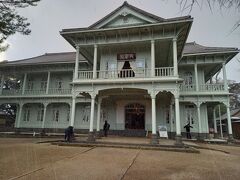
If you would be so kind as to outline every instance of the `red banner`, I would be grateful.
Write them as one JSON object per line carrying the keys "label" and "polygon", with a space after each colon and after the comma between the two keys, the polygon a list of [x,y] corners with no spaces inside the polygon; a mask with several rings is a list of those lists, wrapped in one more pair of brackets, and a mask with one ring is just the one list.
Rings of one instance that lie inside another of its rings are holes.
{"label": "red banner", "polygon": [[121,54],[117,54],[117,60],[135,60],[136,58],[136,53],[119,53]]}

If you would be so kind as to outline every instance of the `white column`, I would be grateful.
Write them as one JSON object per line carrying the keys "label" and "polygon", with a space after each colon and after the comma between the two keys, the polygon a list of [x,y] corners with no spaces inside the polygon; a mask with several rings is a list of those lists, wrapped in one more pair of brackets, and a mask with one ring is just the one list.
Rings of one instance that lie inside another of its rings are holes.
{"label": "white column", "polygon": [[19,110],[17,119],[17,123],[16,128],[19,128],[20,126],[20,124],[22,113],[23,104],[21,102],[19,105]]}
{"label": "white column", "polygon": [[170,132],[173,132],[173,121],[172,123],[173,116],[173,112],[172,114],[173,110],[173,106],[174,105],[170,104],[169,116],[170,124]]}
{"label": "white column", "polygon": [[47,95],[49,93],[49,89],[50,81],[50,72],[48,72],[47,80],[46,93]]}
{"label": "white column", "polygon": [[155,41],[153,40],[151,40],[151,77],[155,77]]}
{"label": "white column", "polygon": [[22,88],[22,94],[26,93],[25,92],[26,85],[27,77],[27,73],[25,73],[24,76]]}
{"label": "white column", "polygon": [[217,134],[217,129],[216,116],[216,111],[214,107],[213,111],[213,115],[214,125],[214,133]]}
{"label": "white column", "polygon": [[198,122],[199,130],[199,134],[202,133],[202,128],[201,119],[201,115],[200,108],[201,104],[199,103],[197,103],[197,112]]}
{"label": "white column", "polygon": [[227,116],[228,130],[228,135],[232,135],[232,125],[231,120],[230,107],[229,105],[225,106],[227,107]]}
{"label": "white column", "polygon": [[101,108],[102,98],[99,97],[98,99],[98,103],[97,116],[97,128],[96,128],[99,133],[100,129],[100,122]]}
{"label": "white column", "polygon": [[220,105],[218,106],[219,108],[219,118],[220,132],[221,138],[223,138],[222,125],[221,112]]}
{"label": "white column", "polygon": [[175,111],[176,125],[176,134],[177,136],[181,136],[181,130],[180,121],[180,117],[179,102],[179,96],[177,96],[179,95],[175,96]]}
{"label": "white column", "polygon": [[43,119],[42,124],[42,128],[43,130],[45,126],[46,116],[47,104],[44,103],[43,105],[44,105]]}
{"label": "white column", "polygon": [[97,71],[96,73],[97,69],[97,46],[95,43],[94,48],[94,55],[93,68],[93,79],[96,79],[97,77]]}
{"label": "white column", "polygon": [[224,90],[227,91],[228,89],[227,79],[226,72],[225,63],[222,63],[223,76],[224,84]]}
{"label": "white column", "polygon": [[93,126],[94,118],[94,114],[95,100],[95,96],[97,96],[93,94],[92,96],[91,94],[91,108],[90,117],[90,121],[89,132],[92,133],[93,131]]}
{"label": "white column", "polygon": [[74,79],[78,79],[78,75],[79,63],[79,46],[76,46],[76,54],[75,65],[74,78]]}
{"label": "white column", "polygon": [[195,78],[196,91],[199,91],[198,76],[197,64],[195,62],[194,66]]}
{"label": "white column", "polygon": [[175,37],[173,40],[173,60],[174,72],[174,76],[178,76],[178,67],[177,52],[177,40]]}
{"label": "white column", "polygon": [[151,95],[152,107],[152,134],[155,135],[156,135],[156,96],[155,95]]}
{"label": "white column", "polygon": [[72,126],[74,126],[75,114],[76,101],[76,97],[74,95],[72,98],[71,112],[70,126],[74,127]]}
{"label": "white column", "polygon": [[4,84],[4,74],[2,74],[1,79],[1,83],[0,87],[1,85],[0,90],[0,95],[2,95],[3,88]]}

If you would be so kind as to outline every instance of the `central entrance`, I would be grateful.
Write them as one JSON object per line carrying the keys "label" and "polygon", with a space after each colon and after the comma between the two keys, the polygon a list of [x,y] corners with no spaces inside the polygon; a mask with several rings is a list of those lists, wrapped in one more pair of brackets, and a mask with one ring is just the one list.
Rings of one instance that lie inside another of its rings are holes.
{"label": "central entrance", "polygon": [[131,104],[127,104],[129,105],[125,106],[125,129],[145,129],[145,107],[142,105],[137,103],[133,103]]}

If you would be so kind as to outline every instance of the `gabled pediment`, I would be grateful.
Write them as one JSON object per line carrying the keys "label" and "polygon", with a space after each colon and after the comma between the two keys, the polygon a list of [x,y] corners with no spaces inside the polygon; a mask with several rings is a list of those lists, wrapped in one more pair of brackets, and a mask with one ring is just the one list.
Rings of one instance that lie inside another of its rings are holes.
{"label": "gabled pediment", "polygon": [[108,28],[121,27],[134,25],[145,24],[157,23],[158,22],[164,21],[164,19],[144,11],[133,6],[128,4],[127,2],[124,2],[124,4],[100,20],[89,27],[90,28],[95,29]]}

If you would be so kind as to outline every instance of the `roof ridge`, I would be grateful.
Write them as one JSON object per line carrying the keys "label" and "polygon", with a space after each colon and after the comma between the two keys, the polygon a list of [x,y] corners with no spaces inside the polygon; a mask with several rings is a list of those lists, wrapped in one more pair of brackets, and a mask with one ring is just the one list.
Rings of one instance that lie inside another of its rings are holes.
{"label": "roof ridge", "polygon": [[106,19],[112,15],[116,12],[123,8],[124,6],[129,7],[129,8],[139,12],[139,10],[141,14],[142,13],[156,20],[161,21],[165,21],[165,19],[161,17],[155,15],[146,11],[136,7],[130,4],[126,1],[124,1],[124,3],[120,6],[105,16],[99,20],[88,27],[88,28],[92,28],[98,24],[102,22]]}

